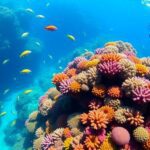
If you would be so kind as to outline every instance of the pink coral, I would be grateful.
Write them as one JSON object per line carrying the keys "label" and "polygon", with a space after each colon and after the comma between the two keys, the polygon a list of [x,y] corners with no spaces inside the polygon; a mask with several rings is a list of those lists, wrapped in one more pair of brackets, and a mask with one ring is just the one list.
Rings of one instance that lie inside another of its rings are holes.
{"label": "pink coral", "polygon": [[67,79],[67,80],[62,81],[60,84],[59,88],[61,93],[64,94],[65,94],[69,92],[69,87],[72,81],[71,79]]}
{"label": "pink coral", "polygon": [[115,144],[116,142],[116,144],[121,146],[122,145],[128,144],[130,140],[130,134],[129,133],[125,128],[121,127],[117,127],[113,128],[111,135],[112,139],[114,142]]}
{"label": "pink coral", "polygon": [[150,102],[150,89],[146,87],[138,87],[132,91],[133,102],[134,101],[138,103],[145,103]]}
{"label": "pink coral", "polygon": [[108,61],[110,62],[105,62],[101,64],[98,65],[98,69],[100,72],[101,73],[108,75],[113,76],[121,72],[121,65],[120,67],[119,63],[112,61]]}
{"label": "pink coral", "polygon": [[50,146],[51,146],[55,143],[54,142],[52,137],[49,133],[44,139],[42,142],[41,146],[42,150],[48,150]]}

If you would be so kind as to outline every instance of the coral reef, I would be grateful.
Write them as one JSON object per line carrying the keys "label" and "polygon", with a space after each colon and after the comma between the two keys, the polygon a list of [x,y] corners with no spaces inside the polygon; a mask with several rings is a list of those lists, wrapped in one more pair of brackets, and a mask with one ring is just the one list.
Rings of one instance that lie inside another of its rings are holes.
{"label": "coral reef", "polygon": [[[27,128],[31,135],[36,135],[33,139],[32,147],[39,147],[39,142],[41,142],[41,146],[39,150],[96,150],[96,149],[103,150],[128,150],[149,149],[150,145],[150,131],[149,114],[150,104],[149,106],[150,98],[150,79],[148,74],[149,72],[149,58],[137,58],[135,50],[131,44],[121,41],[114,42],[109,42],[105,44],[104,48],[97,48],[94,54],[87,58],[83,57],[77,57],[72,61],[68,65],[63,71],[55,75],[52,80],[58,91],[57,91],[55,96],[50,96],[47,91],[40,99],[38,110],[31,114],[26,122]],[[39,138],[43,138],[42,142]],[[53,98],[57,96],[57,99]]]}

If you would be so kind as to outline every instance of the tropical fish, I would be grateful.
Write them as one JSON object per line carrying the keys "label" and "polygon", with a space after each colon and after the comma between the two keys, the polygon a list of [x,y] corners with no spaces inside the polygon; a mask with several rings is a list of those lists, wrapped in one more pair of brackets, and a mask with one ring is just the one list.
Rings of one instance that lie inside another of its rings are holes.
{"label": "tropical fish", "polygon": [[30,8],[29,8],[25,9],[25,10],[30,13],[34,13],[34,11]]}
{"label": "tropical fish", "polygon": [[0,117],[4,116],[8,113],[6,112],[2,112],[1,114],[0,112]]}
{"label": "tropical fish", "polygon": [[73,40],[71,41],[75,41],[75,37],[73,35],[69,34],[67,34],[68,39]]}
{"label": "tropical fish", "polygon": [[2,63],[3,65],[8,63],[10,60],[9,59],[5,59]]}
{"label": "tropical fish", "polygon": [[29,32],[25,32],[20,35],[22,36],[20,37],[25,38],[29,36]]}
{"label": "tropical fish", "polygon": [[30,54],[32,52],[30,50],[26,50],[24,51],[20,54],[20,58],[24,57]]}
{"label": "tropical fish", "polygon": [[45,29],[49,31],[56,31],[58,28],[57,27],[53,25],[48,25],[50,26],[46,26]]}
{"label": "tropical fish", "polygon": [[43,19],[46,17],[43,15],[36,15],[36,18]]}
{"label": "tropical fish", "polygon": [[27,94],[28,94],[32,92],[32,91],[33,90],[30,89],[26,90],[22,93]]}
{"label": "tropical fish", "polygon": [[52,55],[48,55],[49,58],[52,59],[53,59]]}
{"label": "tropical fish", "polygon": [[3,95],[7,94],[10,90],[9,88],[7,89],[5,89],[3,93]]}
{"label": "tropical fish", "polygon": [[34,43],[38,46],[42,45],[38,42],[36,42]]}
{"label": "tropical fish", "polygon": [[19,72],[23,74],[28,74],[32,72],[30,69],[24,69]]}
{"label": "tropical fish", "polygon": [[13,120],[10,125],[12,127],[16,125],[16,120]]}

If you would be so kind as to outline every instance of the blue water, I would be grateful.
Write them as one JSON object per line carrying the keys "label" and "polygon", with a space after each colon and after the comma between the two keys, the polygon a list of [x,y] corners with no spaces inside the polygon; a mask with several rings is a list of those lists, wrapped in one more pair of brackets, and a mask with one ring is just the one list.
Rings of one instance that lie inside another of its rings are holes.
{"label": "blue water", "polygon": [[[7,130],[7,136],[15,137],[15,132],[8,131],[11,121],[18,117],[16,107],[16,99],[25,89],[33,89],[32,96],[23,98],[24,102],[20,107],[26,111],[24,117],[25,117],[33,110],[37,108],[37,103],[38,99],[51,85],[50,79],[53,73],[59,72],[71,58],[75,57],[81,51],[88,49],[93,51],[95,47],[101,47],[106,42],[120,40],[127,41],[133,44],[137,50],[140,57],[145,56],[150,56],[150,11],[149,2],[145,0],[69,0],[19,0],[1,0],[0,3],[0,99],[1,103],[0,112],[7,111],[6,115],[0,118],[0,138],[1,148],[3,144],[3,150],[11,149],[6,138],[6,128]],[[51,24],[56,25],[59,29],[55,32],[49,32],[43,29],[44,27]],[[32,54],[22,59],[19,58],[19,54],[26,49],[32,50]],[[19,73],[23,68],[31,68],[32,73],[24,76]],[[73,34],[76,38],[75,42],[69,40],[66,36],[66,34]],[[26,38],[21,38],[21,34],[25,32],[29,32],[29,36]],[[45,16],[44,20],[35,17],[40,14]],[[4,65],[2,63],[4,59],[9,59],[11,61]],[[26,11],[27,7],[31,9],[35,12],[31,13]],[[4,94],[5,89],[9,89],[8,93]],[[41,43],[37,46],[36,42]],[[20,133],[16,132],[17,136]],[[12,113],[13,110],[16,113]],[[11,142],[13,141],[9,141],[11,146]],[[31,98],[31,100],[27,99]]]}

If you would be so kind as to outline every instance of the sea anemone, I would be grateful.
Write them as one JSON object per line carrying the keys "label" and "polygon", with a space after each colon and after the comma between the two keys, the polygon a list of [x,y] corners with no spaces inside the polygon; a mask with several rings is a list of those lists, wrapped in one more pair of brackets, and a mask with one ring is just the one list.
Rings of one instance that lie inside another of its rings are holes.
{"label": "sea anemone", "polygon": [[118,86],[113,86],[109,88],[107,92],[108,95],[113,98],[121,98],[122,96],[122,92],[120,87]]}
{"label": "sea anemone", "polygon": [[133,136],[137,142],[143,143],[147,141],[149,138],[149,134],[147,130],[143,127],[137,127],[133,132]]}
{"label": "sea anemone", "polygon": [[68,79],[69,77],[64,73],[58,73],[60,74],[56,74],[53,78],[52,80],[53,84],[56,84],[54,85],[58,84],[64,80]]}
{"label": "sea anemone", "polygon": [[114,127],[111,133],[111,137],[113,141],[113,142],[120,146],[123,145],[128,144],[130,140],[130,135],[127,129],[126,129],[122,127]]}
{"label": "sea anemone", "polygon": [[96,130],[103,128],[106,128],[108,123],[108,119],[106,114],[102,111],[98,110],[92,110],[94,111],[90,111],[88,115],[88,119],[91,127]]}
{"label": "sea anemone", "polygon": [[98,71],[104,75],[111,76],[112,76],[116,75],[120,73],[122,68],[121,67],[119,63],[117,62],[111,61],[107,61],[109,62],[100,63],[98,66]]}
{"label": "sea anemone", "polygon": [[69,88],[71,92],[75,93],[79,93],[81,89],[81,84],[74,80],[74,81],[71,82]]}
{"label": "sea anemone", "polygon": [[139,64],[135,64],[137,75],[142,76],[146,76],[144,75],[148,74],[149,70],[145,65]]}
{"label": "sea anemone", "polygon": [[123,58],[118,54],[110,53],[108,54],[102,54],[100,61],[101,63],[108,62],[113,62],[113,61],[117,62],[121,60]]}
{"label": "sea anemone", "polygon": [[132,97],[133,101],[134,101],[141,104],[144,103],[150,102],[150,88],[144,87],[138,87],[133,90],[132,91]]}
{"label": "sea anemone", "polygon": [[105,113],[103,114],[106,114],[109,121],[112,121],[113,117],[114,119],[115,112],[113,108],[109,106],[102,106],[99,110],[103,112]]}
{"label": "sea anemone", "polygon": [[92,93],[95,97],[96,96],[100,98],[104,98],[105,94],[106,91],[104,86],[100,85],[97,86],[96,84],[92,89]]}

